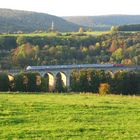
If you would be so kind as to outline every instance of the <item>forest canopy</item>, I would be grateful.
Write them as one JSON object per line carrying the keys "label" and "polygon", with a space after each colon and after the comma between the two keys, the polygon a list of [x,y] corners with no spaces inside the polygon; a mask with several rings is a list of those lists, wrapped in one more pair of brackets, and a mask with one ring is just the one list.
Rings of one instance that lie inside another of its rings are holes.
{"label": "forest canopy", "polygon": [[66,35],[59,34],[55,36],[32,36],[31,34],[27,36],[21,35],[0,35],[0,65],[1,69],[18,68],[24,68],[29,65],[42,65],[65,64],[78,64],[97,63],[101,64],[108,63],[119,63],[127,65],[139,65],[140,61],[140,33],[128,33],[117,32],[98,36],[86,35],[64,34]]}

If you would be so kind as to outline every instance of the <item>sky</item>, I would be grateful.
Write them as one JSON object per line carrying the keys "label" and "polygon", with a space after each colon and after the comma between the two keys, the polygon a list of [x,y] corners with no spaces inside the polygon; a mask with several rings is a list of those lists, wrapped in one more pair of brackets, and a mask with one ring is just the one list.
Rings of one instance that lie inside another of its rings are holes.
{"label": "sky", "polygon": [[0,8],[7,8],[20,10],[24,10],[40,12],[47,13],[52,15],[61,16],[85,16],[102,15],[123,14],[140,15],[140,7],[139,9],[140,4],[140,0],[0,0]]}

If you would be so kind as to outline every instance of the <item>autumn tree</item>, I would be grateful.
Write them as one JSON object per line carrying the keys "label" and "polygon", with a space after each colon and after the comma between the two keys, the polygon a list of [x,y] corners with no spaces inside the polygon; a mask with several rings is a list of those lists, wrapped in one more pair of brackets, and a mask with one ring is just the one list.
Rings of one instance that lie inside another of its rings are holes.
{"label": "autumn tree", "polygon": [[38,46],[32,46],[31,44],[27,43],[28,44],[24,44],[20,46],[13,50],[12,55],[12,59],[14,64],[23,68],[28,65],[35,64],[37,61],[38,50],[39,50]]}
{"label": "autumn tree", "polygon": [[118,49],[118,45],[116,40],[113,40],[111,45],[109,49],[109,52],[113,53],[114,52]]}

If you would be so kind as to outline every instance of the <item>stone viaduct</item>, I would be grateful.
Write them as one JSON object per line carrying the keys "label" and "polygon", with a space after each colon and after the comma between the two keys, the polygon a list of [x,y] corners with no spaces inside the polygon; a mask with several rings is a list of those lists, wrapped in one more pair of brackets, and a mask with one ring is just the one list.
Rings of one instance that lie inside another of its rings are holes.
{"label": "stone viaduct", "polygon": [[[70,85],[70,77],[73,70],[90,69],[88,68],[97,69],[108,71],[109,71],[113,74],[115,71],[120,70],[130,70],[128,71],[135,70],[140,70],[140,66],[125,66],[121,65],[105,64],[80,64],[78,65],[59,65],[43,66],[29,66],[22,72],[37,72],[43,77],[48,77],[49,85],[49,89],[52,90],[54,89],[57,77],[60,75],[63,82],[66,87],[69,87]],[[10,73],[9,74],[9,78],[13,79],[11,78],[13,77],[21,71],[18,70],[10,70],[6,72]]]}

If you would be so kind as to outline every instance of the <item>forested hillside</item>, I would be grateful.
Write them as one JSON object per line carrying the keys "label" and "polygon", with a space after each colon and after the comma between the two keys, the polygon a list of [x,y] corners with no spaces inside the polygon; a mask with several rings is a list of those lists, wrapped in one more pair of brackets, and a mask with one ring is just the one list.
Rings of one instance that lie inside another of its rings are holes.
{"label": "forested hillside", "polygon": [[114,33],[110,34],[96,36],[85,35],[85,36],[72,35],[42,36],[31,36],[30,34],[25,36],[21,35],[13,36],[15,35],[10,35],[0,36],[0,63],[1,69],[13,68],[17,67],[20,68],[24,68],[28,65],[42,65],[65,64],[70,64],[93,63],[120,63],[128,65],[140,64],[140,33]]}
{"label": "forested hillside", "polygon": [[28,32],[32,32],[38,30],[43,30],[48,31],[51,26],[52,22],[54,22],[54,29],[58,31],[78,31],[79,27],[78,25],[71,23],[59,17],[53,16],[48,14],[40,13],[25,11],[14,10],[6,9],[0,9],[0,31],[1,33],[6,32],[15,32],[19,31]]}
{"label": "forested hillside", "polygon": [[133,24],[140,24],[140,15],[108,15],[106,16],[80,16],[62,17],[66,20],[74,23],[79,25],[88,26],[93,28],[93,30],[109,30],[111,26],[115,25],[119,26],[117,25]]}

